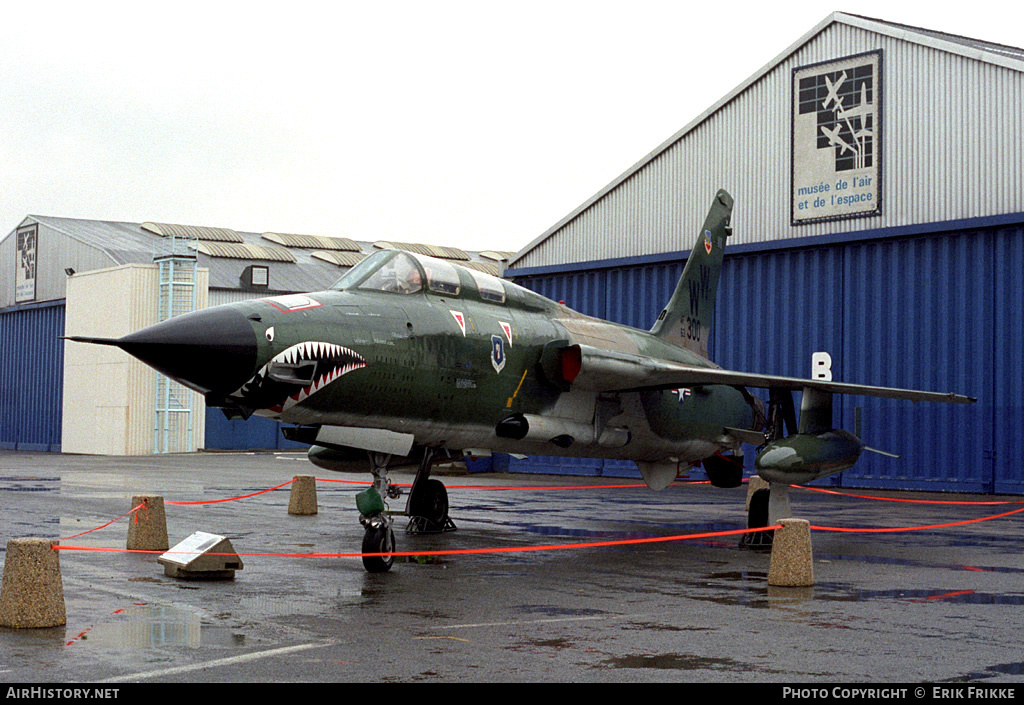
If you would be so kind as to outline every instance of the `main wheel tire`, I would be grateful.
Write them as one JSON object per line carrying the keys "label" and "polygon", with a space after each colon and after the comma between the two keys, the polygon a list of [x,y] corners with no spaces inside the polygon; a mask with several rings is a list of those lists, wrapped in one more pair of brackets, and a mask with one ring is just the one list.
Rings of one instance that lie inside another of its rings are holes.
{"label": "main wheel tire", "polygon": [[[768,526],[770,515],[769,509],[770,489],[761,489],[756,491],[751,495],[748,513],[747,528],[759,528]],[[761,532],[743,534],[740,541],[741,547],[754,548],[770,548],[773,543],[774,531],[763,531]]]}
{"label": "main wheel tire", "polygon": [[[395,551],[395,539],[393,531],[390,526],[382,526],[374,527],[370,526],[365,532],[362,544],[362,553],[389,553]],[[363,556],[362,560],[364,567],[368,572],[375,573],[387,572],[393,566],[394,556]]]}
{"label": "main wheel tire", "polygon": [[748,528],[759,528],[768,526],[769,518],[769,510],[770,490],[766,489],[761,489],[753,492],[750,502],[750,507],[748,513]]}
{"label": "main wheel tire", "polygon": [[431,524],[443,527],[448,517],[449,505],[447,491],[443,483],[435,479],[429,479],[417,494],[415,503],[410,508],[410,514],[415,517],[422,517],[428,520]]}

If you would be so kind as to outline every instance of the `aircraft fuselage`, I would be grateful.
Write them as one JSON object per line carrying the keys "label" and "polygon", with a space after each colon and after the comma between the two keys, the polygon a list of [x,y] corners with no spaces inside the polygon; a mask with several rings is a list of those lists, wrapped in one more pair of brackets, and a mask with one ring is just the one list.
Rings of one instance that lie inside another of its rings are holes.
{"label": "aircraft fuselage", "polygon": [[[560,350],[580,344],[699,365],[714,366],[693,353],[665,343],[645,332],[587,317],[515,285],[492,278],[489,284],[501,286],[504,302],[486,301],[472,276],[462,269],[457,295],[437,293],[426,288],[412,293],[351,288],[228,304],[251,324],[257,348],[254,374],[236,390],[208,397],[215,404],[251,409],[254,413],[296,425],[382,428],[415,436],[416,445],[525,453],[652,460],[673,456],[686,463],[739,444],[723,437],[723,427],[754,428],[755,414],[743,392],[726,385],[710,385],[692,388],[599,393],[562,388]],[[495,432],[505,419],[523,416],[544,417],[564,446],[545,437],[546,428],[519,440]]]}

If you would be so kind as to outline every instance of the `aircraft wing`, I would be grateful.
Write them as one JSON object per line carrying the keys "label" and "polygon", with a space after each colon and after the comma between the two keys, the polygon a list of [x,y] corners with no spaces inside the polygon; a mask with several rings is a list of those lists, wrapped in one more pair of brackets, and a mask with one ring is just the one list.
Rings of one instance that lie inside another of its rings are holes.
{"label": "aircraft wing", "polygon": [[601,349],[580,344],[579,372],[571,382],[574,387],[597,391],[635,391],[643,389],[660,389],[713,384],[798,391],[810,388],[829,393],[858,395],[919,401],[955,403],[966,404],[976,402],[975,398],[957,394],[904,389],[741,372],[712,367],[695,366],[661,359]]}

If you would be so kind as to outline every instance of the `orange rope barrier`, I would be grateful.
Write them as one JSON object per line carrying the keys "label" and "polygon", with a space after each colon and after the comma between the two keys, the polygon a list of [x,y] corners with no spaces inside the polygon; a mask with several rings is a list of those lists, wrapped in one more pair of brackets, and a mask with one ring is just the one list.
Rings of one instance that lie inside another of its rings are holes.
{"label": "orange rope barrier", "polygon": [[869,528],[854,528],[821,526],[811,525],[812,530],[854,533],[886,533],[947,528],[982,522],[1024,512],[1024,507],[1011,511],[994,515],[972,519],[942,524],[938,524],[913,527]]}
{"label": "orange rope barrier", "polygon": [[165,501],[165,505],[198,505],[220,503],[229,502],[252,497],[267,493],[284,487],[294,482],[294,478],[271,488],[236,497],[213,500],[187,502],[179,501]]}
{"label": "orange rope barrier", "polygon": [[[400,551],[385,553],[203,553],[210,556],[269,557],[304,558],[331,558],[377,556],[436,556],[546,551],[619,546],[687,540],[728,536],[769,531],[782,528],[778,525],[764,527],[661,537],[650,537],[638,539],[629,539],[534,546],[501,547],[477,549],[456,549],[421,551]],[[75,546],[53,546],[57,550],[73,550],[103,552],[166,554],[168,551]],[[195,551],[181,551],[177,553],[190,554]]]}
{"label": "orange rope barrier", "polygon": [[847,493],[816,487],[797,485],[789,485],[796,488],[828,494],[845,497],[907,503],[912,503],[946,505],[991,505],[1024,504],[1024,500],[965,501],[961,500],[942,500],[920,499],[885,497]]}
{"label": "orange rope barrier", "polygon": [[[777,530],[781,525],[661,537],[656,537],[534,546],[501,547],[478,549],[456,549],[425,551],[407,551],[384,553],[211,553],[205,555],[258,557],[309,558],[349,558],[373,556],[391,556],[400,557],[462,555],[546,551],[621,546],[730,536]],[[913,527],[865,528],[834,527],[811,525],[811,530],[853,533],[889,533],[947,528],[983,522],[1024,512],[1024,507],[1004,513],[962,521]],[[71,550],[103,552],[166,554],[170,551],[55,545],[53,550]],[[194,553],[189,550],[178,553]]]}
{"label": "orange rope barrier", "polygon": [[[773,530],[781,527],[775,526],[663,537],[524,547],[481,549],[458,549],[434,551],[414,551],[387,553],[305,553],[299,554],[277,553],[210,554],[208,555],[228,555],[276,557],[312,557],[423,556],[460,555],[479,553],[501,553],[525,551],[563,550],[577,548],[616,546],[728,536]],[[890,533],[947,528],[966,525],[1005,517],[1024,512],[1024,507],[999,514],[961,521],[912,527],[866,528],[837,527],[810,525],[811,530],[852,533]],[[966,501],[909,499],[850,494],[822,488],[795,486],[810,490],[843,497],[932,504],[969,505],[991,505],[1024,504],[1024,500],[970,502]],[[483,487],[467,485],[450,487],[450,489],[521,490],[615,489],[644,487],[644,484],[617,484],[613,485],[527,486],[495,486]],[[249,498],[280,489],[294,482],[294,478],[274,487],[240,496],[222,499],[187,502],[170,500],[164,504],[184,506],[222,503]],[[167,553],[167,551],[153,551],[77,546],[53,545],[54,550],[68,550],[139,553]],[[144,502],[120,516],[98,527],[58,540],[65,541],[105,528],[146,506]],[[373,483],[363,481],[316,478],[317,481],[367,485]]]}
{"label": "orange rope barrier", "polygon": [[145,501],[120,516],[102,525],[77,534],[58,539],[58,541],[70,540],[98,530],[102,529],[135,512],[144,506],[145,506]]}

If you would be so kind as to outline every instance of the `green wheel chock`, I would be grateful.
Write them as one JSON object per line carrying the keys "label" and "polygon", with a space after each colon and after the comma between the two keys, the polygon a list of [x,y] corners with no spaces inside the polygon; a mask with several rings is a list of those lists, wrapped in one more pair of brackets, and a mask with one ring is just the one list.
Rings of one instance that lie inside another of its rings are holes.
{"label": "green wheel chock", "polygon": [[382,513],[385,509],[383,501],[379,493],[373,486],[356,495],[356,504],[359,511],[363,516],[370,517]]}

